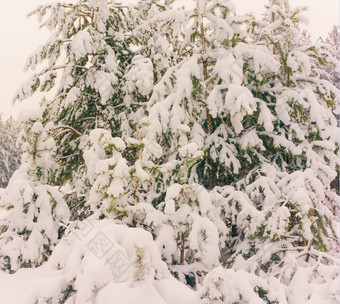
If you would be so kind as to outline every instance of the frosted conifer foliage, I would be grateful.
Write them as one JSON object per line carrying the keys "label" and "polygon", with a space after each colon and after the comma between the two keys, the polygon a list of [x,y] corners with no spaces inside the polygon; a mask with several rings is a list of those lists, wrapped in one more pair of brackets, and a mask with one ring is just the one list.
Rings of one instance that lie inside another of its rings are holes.
{"label": "frosted conifer foliage", "polygon": [[[279,64],[271,55],[269,50],[263,46],[253,47],[244,42],[245,34],[239,25],[248,19],[244,17],[236,17],[233,3],[229,1],[201,1],[193,11],[188,13],[181,44],[181,54],[185,54],[178,64],[168,69],[161,80],[156,84],[149,103],[150,130],[148,134],[150,139],[160,143],[162,138],[166,138],[162,145],[168,160],[162,167],[161,172],[171,172],[164,175],[164,182],[178,183],[177,187],[173,185],[166,189],[166,199],[157,206],[165,213],[170,224],[169,228],[159,227],[159,239],[166,239],[165,235],[176,239],[177,253],[173,250],[172,259],[176,259],[176,264],[195,264],[191,267],[173,266],[179,272],[184,271],[189,276],[215,265],[220,255],[216,248],[224,248],[227,234],[229,229],[220,217],[223,209],[212,207],[213,211],[205,211],[199,210],[211,199],[202,195],[206,190],[193,183],[202,183],[207,188],[236,181],[243,167],[238,157],[240,140],[245,148],[249,145],[260,146],[261,142],[250,123],[242,124],[244,119],[260,112],[262,116],[259,124],[270,130],[270,111],[266,104],[256,97],[245,84],[248,75],[255,68],[259,79],[266,79],[279,71]],[[205,264],[205,251],[215,248],[209,255],[215,262]],[[164,255],[169,257],[169,252],[164,251]],[[199,234],[193,237],[198,229]]]}
{"label": "frosted conifer foliage", "polygon": [[[318,78],[317,62],[328,62],[332,58],[327,50],[312,45],[298,46],[298,23],[305,20],[300,9],[290,9],[287,0],[268,4],[265,21],[256,29],[251,46],[243,39],[245,34],[240,30],[239,23],[248,19],[234,16],[232,2],[211,2],[199,1],[192,15],[188,14],[189,24],[183,36],[183,59],[176,65],[169,69],[155,88],[149,103],[151,127],[149,132],[158,143],[163,137],[167,139],[163,146],[172,165],[178,165],[169,179],[183,184],[201,181],[208,188],[215,188],[212,192],[214,205],[227,225],[222,228],[221,238],[223,257],[232,256],[224,262],[237,268],[245,262],[249,271],[269,273],[278,265],[277,273],[285,267],[287,251],[297,252],[291,257],[308,256],[305,261],[312,263],[309,251],[315,250],[314,257],[322,256],[322,251],[336,249],[336,222],[330,206],[339,202],[338,197],[328,187],[335,174],[338,146],[338,131],[333,111],[337,111],[339,100],[339,92],[332,84]],[[174,210],[173,202],[158,205],[165,213]],[[188,166],[184,165],[183,155],[192,159]],[[227,247],[224,247],[223,234],[227,233]],[[169,236],[177,234],[170,229],[166,229]],[[190,264],[189,243],[186,262]],[[188,167],[187,175],[180,170]],[[182,245],[189,241],[183,236]],[[330,257],[327,266],[333,264]],[[195,152],[203,151],[203,156]]]}
{"label": "frosted conifer foliage", "polygon": [[[42,21],[54,34],[47,44],[29,59],[29,66],[33,67],[46,59],[52,65],[38,73],[18,91],[18,99],[28,96],[36,89],[45,90],[56,85],[57,93],[54,99],[42,102],[41,114],[30,122],[32,129],[26,132],[24,162],[31,164],[25,168],[37,210],[41,213],[39,196],[47,197],[41,189],[55,189],[59,186],[64,199],[72,209],[72,222],[67,222],[68,229],[43,270],[60,274],[53,290],[34,289],[42,301],[50,296],[52,302],[78,303],[105,302],[109,295],[118,294],[127,302],[143,286],[160,294],[159,303],[176,301],[163,291],[175,278],[192,288],[202,303],[308,303],[309,299],[321,303],[333,303],[339,293],[336,283],[339,278],[338,242],[336,212],[340,199],[328,186],[335,175],[339,145],[338,132],[334,115],[339,109],[339,91],[331,84],[320,77],[319,65],[333,61],[329,51],[323,46],[299,43],[299,23],[305,21],[302,9],[291,9],[288,1],[272,0],[267,3],[264,19],[259,21],[250,16],[237,16],[234,2],[225,0],[195,1],[196,6],[192,10],[172,8],[173,1],[146,0],[127,6],[105,1],[80,1],[75,4],[58,3],[37,8],[35,12],[42,17]],[[99,250],[92,243],[98,235],[115,239],[113,244],[127,256],[132,264],[127,281],[111,277],[105,268],[105,253],[95,261],[93,254]],[[38,217],[29,217],[33,211],[12,207],[8,188],[0,194],[2,204],[28,221],[29,232]],[[52,228],[64,218],[51,202]],[[87,224],[92,228],[85,237],[80,227]],[[132,292],[123,295],[116,292],[118,287]],[[106,272],[104,278],[96,270]],[[42,80],[50,74],[50,81]],[[25,265],[17,263],[14,268]]]}
{"label": "frosted conifer foliage", "polygon": [[[118,135],[129,129],[129,113],[139,109],[138,101],[133,108],[127,101],[128,97],[124,98],[124,82],[123,73],[132,57],[132,53],[129,47],[132,39],[125,35],[129,28],[123,6],[105,1],[79,1],[73,4],[59,3],[39,6],[29,15],[37,15],[42,26],[51,31],[51,36],[43,46],[37,49],[33,55],[27,60],[26,69],[38,70],[34,76],[19,89],[16,96],[16,100],[22,100],[38,91],[47,92],[54,88],[56,94],[52,100],[45,99],[42,104],[46,119],[53,122],[56,130],[57,160],[60,165],[58,169],[58,179],[70,181],[65,189],[67,200],[72,203],[71,209],[74,217],[85,216],[85,210],[75,210],[83,207],[85,202],[88,197],[92,179],[88,179],[85,166],[84,151],[88,134],[94,128],[105,128]],[[47,68],[41,69],[39,64],[46,62]]]}
{"label": "frosted conifer foliage", "polygon": [[[248,169],[235,185],[214,189],[218,204],[222,209],[229,227],[233,227],[231,233],[234,252],[227,262],[233,268],[237,270],[241,268],[265,276],[276,276],[285,284],[290,284],[292,277],[299,275],[314,265],[320,267],[320,272],[314,275],[309,272],[309,279],[314,282],[320,277],[319,283],[325,287],[328,280],[338,277],[338,272],[329,277],[326,273],[334,271],[340,261],[330,256],[322,260],[325,251],[337,252],[337,223],[333,206],[339,205],[339,198],[330,188],[330,183],[336,175],[337,154],[339,143],[337,126],[333,111],[337,111],[339,100],[339,92],[333,85],[318,78],[317,63],[330,59],[329,53],[312,45],[298,46],[298,24],[303,20],[302,9],[290,9],[286,1],[270,1],[267,7],[265,23],[259,22],[260,29],[253,38],[256,44],[265,41],[273,58],[281,64],[277,74],[259,81],[253,77],[248,77],[247,86],[267,110],[257,113],[257,119],[252,121],[252,135],[248,141],[239,140],[242,153],[238,159]],[[293,301],[295,296],[294,291],[289,300]],[[260,122],[266,122],[261,127]]]}

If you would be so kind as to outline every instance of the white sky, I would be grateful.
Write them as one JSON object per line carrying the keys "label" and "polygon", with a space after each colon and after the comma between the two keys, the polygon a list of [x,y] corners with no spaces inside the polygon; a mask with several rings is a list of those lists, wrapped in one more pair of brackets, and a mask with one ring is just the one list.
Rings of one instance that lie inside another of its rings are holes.
{"label": "white sky", "polygon": [[[29,101],[25,101],[14,106],[11,104],[11,100],[18,86],[29,76],[22,71],[27,58],[37,47],[45,42],[49,35],[47,31],[39,29],[35,17],[26,20],[25,15],[39,4],[53,2],[49,0],[8,0],[3,3],[0,12],[0,87],[1,92],[0,105],[0,113],[4,113],[5,118],[10,115],[17,116],[20,109],[25,108],[31,103],[40,98],[33,98]],[[308,6],[309,10],[305,13],[310,20],[309,30],[314,40],[320,36],[325,37],[331,29],[334,23],[339,25],[339,14],[340,16],[339,0],[290,0],[291,6]],[[238,13],[252,12],[258,16],[263,12],[265,0],[234,0]],[[184,4],[192,2],[194,0],[177,0]],[[128,2],[128,0],[121,0],[120,2]]]}

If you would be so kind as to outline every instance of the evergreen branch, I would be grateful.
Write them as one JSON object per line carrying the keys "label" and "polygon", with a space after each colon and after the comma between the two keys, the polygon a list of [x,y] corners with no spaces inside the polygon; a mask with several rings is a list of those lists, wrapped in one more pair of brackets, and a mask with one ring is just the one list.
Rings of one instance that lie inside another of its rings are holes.
{"label": "evergreen branch", "polygon": [[193,47],[190,48],[190,49],[178,55],[180,57],[181,57],[193,50]]}
{"label": "evergreen branch", "polygon": [[318,79],[315,79],[307,77],[295,77],[294,80],[298,82],[307,82],[313,84],[317,84],[318,80],[317,82]]}
{"label": "evergreen branch", "polygon": [[92,10],[92,16],[90,16],[91,20],[92,27],[95,28],[94,17],[95,11],[93,7]]}
{"label": "evergreen branch", "polygon": [[208,107],[208,104],[202,100],[196,100],[201,103],[206,107]]}
{"label": "evergreen branch", "polygon": [[58,125],[60,126],[56,126],[53,130],[55,131],[61,129],[68,130],[70,131],[75,135],[79,137],[83,135],[75,129],[70,126],[64,125]]}
{"label": "evergreen branch", "polygon": [[[280,54],[281,59],[281,63],[284,64],[285,64],[285,58],[284,53],[281,46],[279,45],[281,44],[276,43],[272,37],[271,37],[267,34],[263,35],[277,48]],[[275,51],[274,49],[273,51]]]}
{"label": "evergreen branch", "polygon": [[91,16],[85,13],[81,13],[80,15],[79,13],[79,17],[85,17],[83,18],[87,17],[91,18]]}
{"label": "evergreen branch", "polygon": [[68,155],[62,156],[61,155],[60,159],[66,159],[74,156],[79,155],[79,152],[71,154]]}
{"label": "evergreen branch", "polygon": [[[63,66],[59,66],[52,68],[47,68],[41,72],[37,75],[35,76],[39,77],[47,73],[47,72],[54,71],[61,69],[65,69],[67,66],[65,65]],[[76,65],[73,67],[79,68],[84,70],[88,70],[89,69],[83,66],[77,65]]]}
{"label": "evergreen branch", "polygon": [[339,246],[340,244],[339,240],[336,239],[336,238],[329,236],[325,236],[330,239],[331,239],[337,243]]}

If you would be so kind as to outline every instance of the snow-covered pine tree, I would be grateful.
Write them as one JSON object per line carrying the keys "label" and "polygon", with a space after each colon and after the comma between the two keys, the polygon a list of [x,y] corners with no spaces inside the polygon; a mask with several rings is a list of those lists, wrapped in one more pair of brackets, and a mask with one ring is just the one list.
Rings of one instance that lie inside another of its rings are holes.
{"label": "snow-covered pine tree", "polygon": [[19,134],[20,130],[20,124],[15,120],[11,117],[4,121],[0,114],[0,143],[1,141],[0,150],[0,188],[6,187],[8,183],[10,178],[15,170],[19,167],[21,155],[20,150],[16,146],[16,140]]}
{"label": "snow-covered pine tree", "polygon": [[[125,186],[123,204],[126,208],[120,209],[110,208],[113,213],[119,211],[121,220],[124,213],[130,226],[144,225],[150,226],[153,219],[145,220],[146,213],[152,214],[153,209],[152,202],[160,195],[158,190],[159,184],[156,179],[163,148],[159,144],[148,139],[150,123],[147,117],[147,102],[150,98],[154,85],[174,63],[178,62],[178,58],[173,51],[175,47],[173,43],[174,39],[181,35],[181,27],[177,25],[184,20],[184,13],[180,10],[172,9],[171,5],[173,1],[166,1],[142,0],[128,10],[128,14],[132,25],[131,37],[133,42],[134,55],[124,77],[126,81],[123,89],[125,93],[124,99],[133,107],[138,103],[143,105],[125,119],[121,138],[127,143],[123,155],[126,159],[129,166],[129,182]],[[111,202],[111,207],[116,204]],[[157,164],[153,160],[158,160]]]}
{"label": "snow-covered pine tree", "polygon": [[0,222],[0,268],[12,273],[21,267],[35,267],[39,265],[49,257],[63,230],[59,223],[66,223],[70,216],[68,208],[58,188],[49,184],[56,169],[56,164],[54,160],[56,146],[51,133],[53,126],[51,122],[45,125],[41,123],[42,113],[39,109],[35,111],[26,110],[22,117],[24,126],[19,136],[18,141],[23,153],[20,167],[14,173],[7,187],[2,193],[0,201],[0,207],[7,211]]}
{"label": "snow-covered pine tree", "polygon": [[[142,1],[134,6],[127,6],[105,1],[82,1],[72,4],[58,3],[40,6],[31,13],[37,15],[43,26],[47,27],[53,33],[50,39],[28,59],[27,68],[35,69],[40,62],[48,62],[48,66],[34,75],[18,92],[16,99],[25,99],[37,90],[48,91],[55,87],[57,92],[52,100],[48,99],[43,104],[46,120],[54,121],[57,132],[56,141],[58,149],[57,160],[60,166],[59,183],[63,183],[67,201],[71,204],[74,218],[87,216],[89,212],[85,205],[95,179],[93,159],[90,170],[84,155],[92,144],[88,134],[95,128],[108,129],[113,137],[121,137],[126,143],[134,132],[138,133],[140,121],[146,114],[146,102],[149,98],[154,83],[175,60],[169,40],[180,34],[180,28],[176,27],[178,19],[183,19],[183,13],[177,10],[170,14],[164,9],[169,7],[171,1],[161,4],[156,1]],[[135,162],[138,148],[135,143],[127,146],[123,155],[131,165]]]}
{"label": "snow-covered pine tree", "polygon": [[86,1],[82,0],[75,3],[55,3],[38,7],[30,15],[37,15],[42,25],[52,32],[51,38],[28,59],[26,68],[36,69],[39,63],[46,62],[47,66],[38,72],[26,83],[18,91],[16,99],[20,100],[32,95],[37,89],[46,92],[53,88],[56,92],[54,98],[45,100],[42,104],[45,120],[54,122],[57,133],[55,137],[57,145],[57,161],[59,165],[59,183],[68,183],[64,189],[67,195],[67,201],[72,204],[73,218],[84,217],[87,213],[84,204],[88,197],[90,188],[94,181],[93,177],[87,170],[83,154],[87,144],[89,132],[96,128],[107,128],[114,136],[120,136],[126,128],[120,127],[129,122],[128,114],[139,108],[138,103],[133,106],[124,99],[124,81],[123,72],[131,61],[132,53],[129,47],[131,40],[131,35],[127,35],[129,28],[124,11],[126,7],[106,1]]}
{"label": "snow-covered pine tree", "polygon": [[[166,219],[163,225],[156,229],[157,238],[163,245],[163,253],[168,263],[173,264],[173,271],[180,276],[187,275],[187,279],[197,283],[197,274],[201,276],[219,263],[220,249],[225,248],[225,239],[232,229],[224,224],[221,218],[225,208],[210,199],[206,189],[235,183],[249,171],[250,156],[239,157],[248,146],[256,146],[252,153],[257,156],[261,147],[261,142],[254,129],[257,119],[259,127],[270,129],[270,111],[264,102],[256,98],[256,94],[246,87],[248,78],[261,85],[278,72],[279,65],[266,47],[246,44],[246,34],[241,27],[248,19],[236,16],[234,4],[230,1],[197,1],[195,9],[186,13],[186,23],[182,22],[183,34],[173,45],[180,45],[179,63],[169,68],[159,82],[155,86],[149,104],[149,115],[150,125],[148,135],[150,140],[161,144],[164,152],[160,169],[164,182],[164,200],[159,203],[156,208],[164,213]],[[176,242],[166,242],[170,237]],[[225,199],[221,205],[228,203]],[[215,193],[212,200],[216,200]],[[228,221],[223,215],[223,220]]]}
{"label": "snow-covered pine tree", "polygon": [[[334,62],[327,49],[319,45],[301,45],[299,27],[299,23],[305,20],[302,14],[303,8],[291,9],[288,0],[270,0],[266,6],[265,20],[249,23],[258,26],[249,42],[258,45],[266,45],[270,51],[271,57],[279,63],[279,68],[275,74],[261,75],[252,66],[243,83],[251,92],[261,106],[259,111],[255,111],[241,122],[245,135],[250,128],[253,135],[235,143],[240,152],[237,156],[241,169],[236,181],[230,185],[222,187],[215,187],[211,194],[215,197],[213,206],[220,207],[231,232],[224,253],[224,260],[236,273],[216,268],[206,276],[201,293],[202,300],[208,303],[231,303],[253,298],[252,292],[257,291],[262,300],[267,303],[277,302],[273,293],[280,282],[286,290],[286,298],[280,298],[279,303],[293,303],[298,297],[301,302],[318,297],[312,288],[308,287],[303,295],[297,294],[312,282],[330,293],[322,296],[323,301],[330,303],[336,299],[338,291],[328,285],[330,281],[337,282],[339,278],[339,261],[336,256],[339,240],[337,222],[334,211],[339,204],[339,198],[330,188],[330,182],[336,175],[335,168],[339,146],[339,132],[333,112],[339,109],[339,91],[330,83],[319,78],[320,72],[318,66]],[[244,270],[276,283],[270,287],[267,282],[243,272]],[[257,286],[248,287],[237,278],[246,278],[248,284],[257,280]],[[251,122],[249,129],[244,126],[247,120]],[[239,287],[242,286],[242,292],[234,293]]]}
{"label": "snow-covered pine tree", "polygon": [[[330,183],[336,174],[337,154],[339,147],[338,130],[333,111],[337,109],[339,104],[339,91],[329,82],[318,78],[318,63],[326,63],[332,59],[327,50],[314,45],[299,46],[299,23],[304,20],[301,8],[291,9],[287,0],[269,0],[266,9],[265,17],[255,32],[253,43],[267,46],[273,59],[280,64],[276,74],[263,77],[254,68],[244,83],[260,106],[258,111],[254,111],[250,117],[242,121],[242,125],[249,121],[252,136],[242,137],[236,145],[241,153],[237,157],[242,169],[237,181],[229,186],[215,189],[217,199],[215,205],[221,206],[228,225],[231,229],[231,237],[228,241],[227,264],[236,270],[241,268],[265,276],[275,276],[288,285],[305,271],[299,267],[318,263],[324,267],[334,265],[334,258],[323,252],[333,252],[337,245],[338,239],[335,216],[333,212],[332,204],[339,204],[339,198],[330,189]],[[327,282],[327,270],[318,272],[322,283]],[[317,277],[309,273],[311,281]],[[324,255],[330,258],[319,261]]]}
{"label": "snow-covered pine tree", "polygon": [[[93,134],[96,142],[91,144],[106,150],[106,157],[102,157],[97,165],[97,177],[90,193],[89,204],[96,217],[103,215],[112,218],[118,218],[125,223],[131,226],[141,225],[150,229],[159,216],[153,216],[155,212],[152,203],[161,194],[157,190],[160,183],[155,179],[159,174],[159,165],[162,154],[162,149],[160,145],[147,139],[150,123],[146,115],[146,107],[155,82],[159,80],[169,67],[178,61],[173,51],[172,40],[181,34],[181,28],[178,24],[184,17],[184,13],[179,10],[171,10],[171,1],[161,2],[163,1],[141,1],[127,9],[131,31],[129,35],[133,42],[132,50],[134,50],[130,65],[126,68],[126,72],[123,77],[122,88],[126,108],[121,109],[122,122],[120,138],[114,138],[105,130],[95,130]],[[116,142],[120,141],[118,150],[115,144],[108,144],[108,142]],[[97,157],[90,157],[94,171],[96,165],[92,162]],[[96,151],[90,149],[87,153],[91,153]]]}
{"label": "snow-covered pine tree", "polygon": [[[192,35],[184,36],[185,55],[181,61],[167,72],[155,87],[149,106],[150,132],[154,141],[161,142],[169,160],[165,167],[174,166],[168,184],[179,183],[189,190],[197,181],[213,189],[214,207],[222,214],[229,230],[229,238],[225,246],[223,232],[228,231],[223,226],[220,242],[227,263],[237,269],[246,265],[247,270],[257,273],[273,271],[274,264],[281,269],[290,262],[285,259],[286,253],[292,251],[310,261],[310,250],[328,251],[334,246],[333,238],[337,239],[334,218],[330,204],[339,199],[329,189],[329,184],[334,174],[338,144],[336,124],[332,111],[338,107],[338,90],[330,84],[316,78],[318,62],[325,63],[332,59],[326,49],[311,45],[299,47],[297,23],[304,20],[301,9],[291,10],[287,0],[269,3],[260,37],[264,38],[254,47],[242,42],[242,36],[239,25],[229,16],[224,19],[236,28],[236,34],[215,15],[218,11],[212,2],[207,3],[200,1],[188,31]],[[176,226],[169,216],[170,228],[158,239],[165,239],[164,235],[175,238],[177,244],[163,242],[163,248],[168,248],[174,264],[190,264],[191,250],[189,242],[182,230],[191,222],[186,218]],[[177,211],[176,201],[190,205],[191,198],[185,196],[183,191],[179,191],[181,197],[157,205],[164,213]],[[194,160],[187,169],[188,173],[183,180],[183,154]],[[204,157],[195,160],[193,154],[204,150]],[[184,247],[184,259],[174,253]],[[232,10],[231,2],[222,2],[228,10]],[[282,281],[288,280],[284,271],[280,274]],[[202,30],[202,19],[209,25]],[[172,197],[172,186],[165,197]],[[185,43],[189,41],[195,45],[191,48]],[[183,130],[189,140],[183,141]],[[214,34],[216,30],[220,31],[218,38]],[[221,37],[230,37],[223,40],[218,46]],[[196,205],[202,203],[195,197]],[[332,263],[330,257],[327,263]]]}

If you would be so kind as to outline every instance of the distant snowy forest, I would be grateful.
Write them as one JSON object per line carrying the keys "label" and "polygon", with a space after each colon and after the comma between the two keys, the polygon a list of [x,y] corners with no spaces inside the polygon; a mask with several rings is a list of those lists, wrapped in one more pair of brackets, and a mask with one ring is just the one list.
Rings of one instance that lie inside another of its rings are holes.
{"label": "distant snowy forest", "polygon": [[25,68],[34,74],[16,91],[14,102],[21,102],[39,92],[46,93],[38,107],[22,110],[18,120],[0,118],[0,303],[9,304],[332,304],[340,303],[339,189],[340,29],[335,25],[327,37],[320,37],[315,43],[301,25],[307,22],[303,7],[294,8],[288,0],[267,0],[262,18],[236,14],[237,0],[197,0],[193,10],[177,6],[174,0],[144,0],[128,5],[106,0],[78,0],[73,3],[55,2],[39,6],[29,14],[37,16],[40,24],[51,32],[51,37],[28,58]]}

